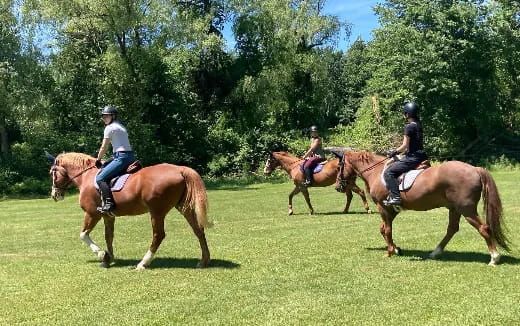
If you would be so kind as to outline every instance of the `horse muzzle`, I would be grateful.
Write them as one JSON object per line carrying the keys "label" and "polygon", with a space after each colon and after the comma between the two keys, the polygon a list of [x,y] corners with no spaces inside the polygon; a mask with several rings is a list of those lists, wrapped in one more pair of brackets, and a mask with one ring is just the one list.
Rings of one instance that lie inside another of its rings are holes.
{"label": "horse muzzle", "polygon": [[272,173],[272,169],[271,169],[266,166],[263,171],[264,174],[266,175],[270,175]]}
{"label": "horse muzzle", "polygon": [[55,202],[60,201],[64,199],[64,195],[63,191],[57,188],[53,187],[51,191],[51,197]]}

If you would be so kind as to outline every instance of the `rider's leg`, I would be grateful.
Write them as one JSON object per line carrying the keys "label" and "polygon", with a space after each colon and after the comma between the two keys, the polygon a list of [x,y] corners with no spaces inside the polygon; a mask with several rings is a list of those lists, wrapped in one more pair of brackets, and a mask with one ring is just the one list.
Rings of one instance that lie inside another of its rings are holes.
{"label": "rider's leg", "polygon": [[108,213],[112,212],[115,208],[115,202],[111,191],[108,182],[113,178],[117,176],[123,172],[133,160],[133,156],[129,157],[123,153],[115,153],[115,159],[106,166],[103,169],[96,177],[96,182],[98,185],[101,195],[103,201],[102,206],[97,208],[97,210],[103,213]]}
{"label": "rider's leg", "polygon": [[386,187],[390,192],[390,196],[389,200],[382,201],[386,205],[401,205],[402,201],[399,190],[398,181],[398,177],[402,174],[416,168],[421,161],[421,157],[408,157],[408,156],[390,166],[384,173],[383,177],[386,183]]}

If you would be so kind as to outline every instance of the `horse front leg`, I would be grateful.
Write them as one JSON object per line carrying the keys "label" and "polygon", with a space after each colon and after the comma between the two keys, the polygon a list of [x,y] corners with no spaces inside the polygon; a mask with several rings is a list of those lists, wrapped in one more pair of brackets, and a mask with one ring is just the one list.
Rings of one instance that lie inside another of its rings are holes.
{"label": "horse front leg", "polygon": [[382,221],[380,225],[380,231],[384,238],[387,246],[387,252],[385,253],[385,257],[390,257],[394,254],[400,255],[401,249],[395,245],[393,241],[392,232],[392,224],[393,220],[397,214],[394,209],[378,204],[379,211],[382,217]]}
{"label": "horse front leg", "polygon": [[100,266],[106,268],[110,267],[110,265],[114,260],[113,247],[114,229],[115,219],[114,217],[107,216],[104,217],[105,233],[105,238],[107,249],[104,253],[102,258],[102,262]]}
{"label": "horse front leg", "polygon": [[136,268],[138,270],[143,270],[150,265],[154,255],[158,249],[162,241],[166,235],[164,229],[164,221],[165,215],[161,214],[162,215],[156,215],[151,212],[151,219],[153,234],[152,242],[149,249],[143,258],[138,264]]}
{"label": "horse front leg", "polygon": [[102,262],[104,258],[104,251],[94,242],[92,240],[89,235],[90,233],[99,221],[101,217],[97,216],[92,216],[86,212],[84,219],[82,230],[80,233],[80,238],[97,256]]}
{"label": "horse front leg", "polygon": [[293,215],[293,208],[292,203],[294,195],[298,194],[301,190],[300,189],[296,184],[295,187],[291,193],[289,195],[289,200],[288,207],[289,209],[288,213],[289,215]]}

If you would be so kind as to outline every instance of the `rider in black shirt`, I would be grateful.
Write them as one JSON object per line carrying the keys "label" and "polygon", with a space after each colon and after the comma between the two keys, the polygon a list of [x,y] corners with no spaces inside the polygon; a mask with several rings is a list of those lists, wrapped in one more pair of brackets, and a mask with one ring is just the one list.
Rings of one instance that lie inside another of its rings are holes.
{"label": "rider in black shirt", "polygon": [[397,154],[402,152],[407,151],[406,156],[402,159],[390,166],[384,173],[384,179],[386,183],[386,187],[391,192],[388,200],[382,201],[386,205],[394,205],[399,206],[402,202],[398,186],[397,178],[402,174],[406,172],[414,169],[423,161],[427,159],[427,156],[424,151],[423,146],[423,129],[418,115],[419,107],[416,103],[412,102],[404,104],[403,113],[408,122],[405,127],[403,141],[402,145],[398,148],[389,152],[387,157],[393,157]]}

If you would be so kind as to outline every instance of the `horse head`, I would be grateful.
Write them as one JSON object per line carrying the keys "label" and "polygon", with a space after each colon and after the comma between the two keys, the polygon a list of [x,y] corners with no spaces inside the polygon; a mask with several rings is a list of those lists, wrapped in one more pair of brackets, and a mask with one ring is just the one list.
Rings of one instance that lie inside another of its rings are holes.
{"label": "horse head", "polygon": [[64,199],[64,193],[65,189],[71,181],[65,168],[58,165],[58,160],[52,155],[45,150],[45,156],[48,158],[52,165],[49,172],[52,180],[51,193],[51,198],[55,201],[59,201]]}
{"label": "horse head", "polygon": [[264,174],[269,175],[275,170],[275,168],[279,166],[279,162],[275,157],[273,152],[271,151],[269,151],[268,157],[266,162],[265,164],[264,171],[263,169]]}
{"label": "horse head", "polygon": [[348,184],[351,180],[355,179],[356,175],[354,168],[351,163],[351,152],[346,152],[341,157],[339,163],[339,167],[337,176],[335,189],[339,192],[346,192]]}

